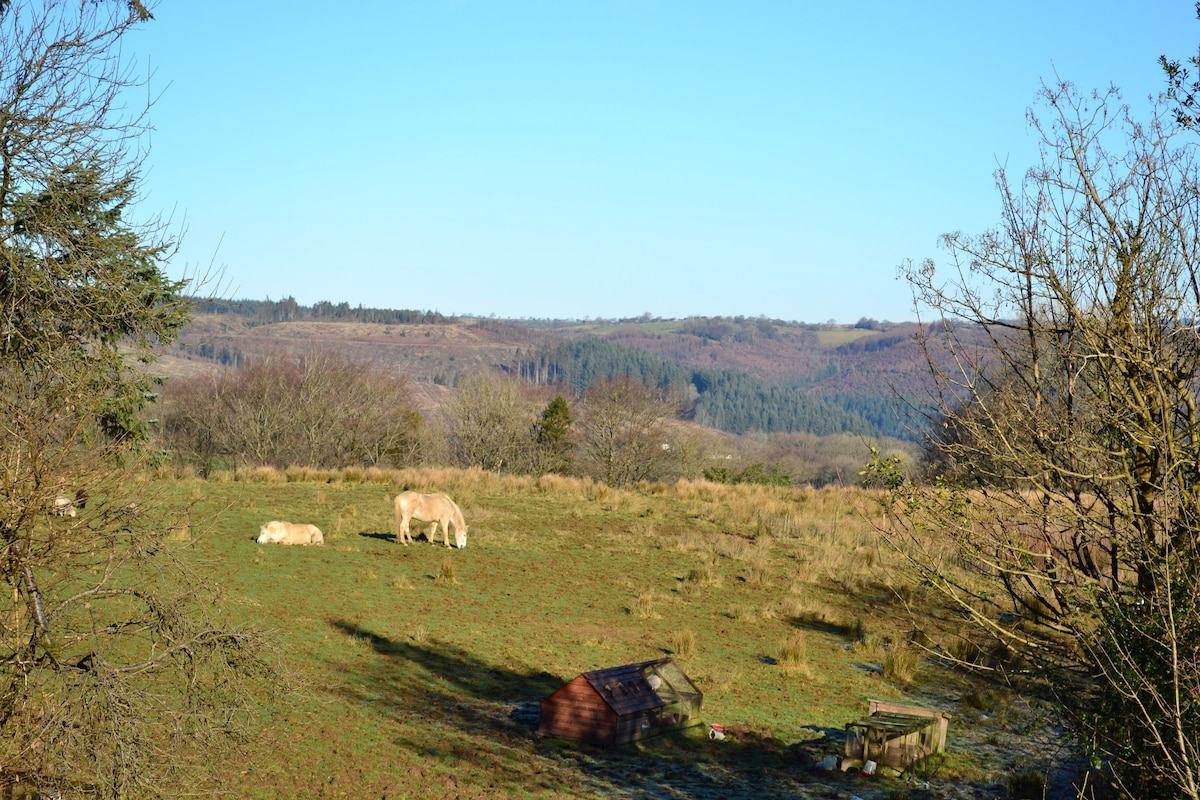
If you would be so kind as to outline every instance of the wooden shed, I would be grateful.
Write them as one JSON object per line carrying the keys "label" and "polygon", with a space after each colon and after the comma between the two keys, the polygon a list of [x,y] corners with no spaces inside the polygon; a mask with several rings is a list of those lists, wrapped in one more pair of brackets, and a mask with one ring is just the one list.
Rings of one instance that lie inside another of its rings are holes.
{"label": "wooden shed", "polygon": [[669,658],[585,672],[556,691],[542,702],[538,732],[547,735],[572,739],[598,745],[617,745],[699,724],[702,694],[680,668]]}
{"label": "wooden shed", "polygon": [[944,751],[950,715],[946,712],[870,699],[868,703],[868,716],[846,724],[845,756],[850,759],[865,761],[869,760],[902,770],[925,756]]}

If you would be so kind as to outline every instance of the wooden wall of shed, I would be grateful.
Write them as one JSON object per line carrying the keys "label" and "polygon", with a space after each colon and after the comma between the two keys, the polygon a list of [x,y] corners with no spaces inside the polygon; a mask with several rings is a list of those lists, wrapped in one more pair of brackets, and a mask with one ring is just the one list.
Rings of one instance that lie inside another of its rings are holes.
{"label": "wooden wall of shed", "polygon": [[650,709],[645,711],[622,716],[617,723],[614,744],[622,744],[672,732],[695,726],[700,722],[698,718],[671,714],[665,717],[662,709]]}
{"label": "wooden wall of shed", "polygon": [[614,744],[624,744],[655,735],[662,732],[652,711],[645,711],[625,715],[618,720],[614,737]]}
{"label": "wooden wall of shed", "polygon": [[538,732],[546,735],[562,737],[599,745],[613,744],[616,740],[618,724],[618,715],[581,675],[553,693],[542,702]]}

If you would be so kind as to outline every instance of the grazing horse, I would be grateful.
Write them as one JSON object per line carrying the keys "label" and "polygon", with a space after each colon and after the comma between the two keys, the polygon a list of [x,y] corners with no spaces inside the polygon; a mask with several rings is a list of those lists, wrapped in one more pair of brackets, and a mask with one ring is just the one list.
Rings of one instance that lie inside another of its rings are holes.
{"label": "grazing horse", "polygon": [[256,542],[260,544],[275,543],[289,545],[324,545],[323,533],[317,526],[309,524],[287,522],[275,520],[262,525]]}
{"label": "grazing horse", "polygon": [[394,501],[397,531],[397,542],[406,545],[413,540],[408,526],[411,519],[432,523],[427,534],[428,539],[432,544],[439,524],[443,530],[444,544],[449,547],[449,527],[452,522],[455,529],[455,543],[458,548],[466,547],[468,529],[460,509],[445,493],[425,494],[407,490],[397,495]]}

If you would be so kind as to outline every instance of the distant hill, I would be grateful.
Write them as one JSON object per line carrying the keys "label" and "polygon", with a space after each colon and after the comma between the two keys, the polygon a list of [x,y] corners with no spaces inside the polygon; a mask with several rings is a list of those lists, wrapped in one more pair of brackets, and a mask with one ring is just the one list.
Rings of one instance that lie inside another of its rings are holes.
{"label": "distant hill", "polygon": [[847,433],[910,437],[896,411],[894,397],[921,397],[928,369],[913,339],[916,324],[809,325],[756,318],[639,319],[614,321],[509,320],[446,317],[432,312],[355,308],[327,303],[306,307],[287,301],[231,301],[203,303],[176,345],[164,351],[158,367],[168,376],[236,365],[240,360],[317,347],[338,349],[357,360],[385,365],[412,378],[424,395],[423,405],[436,405],[465,374],[481,369],[500,370],[534,384],[558,384],[576,394],[597,378],[628,374],[691,398],[689,413],[696,422],[733,433]]}

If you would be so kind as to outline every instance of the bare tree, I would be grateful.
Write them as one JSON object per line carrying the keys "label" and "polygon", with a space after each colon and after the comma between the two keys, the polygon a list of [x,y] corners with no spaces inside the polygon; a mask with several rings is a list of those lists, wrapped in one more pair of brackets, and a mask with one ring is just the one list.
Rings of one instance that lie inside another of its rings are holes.
{"label": "bare tree", "polygon": [[657,479],[669,472],[673,459],[671,437],[666,428],[666,421],[672,418],[677,406],[661,397],[657,390],[627,378],[593,382],[577,403],[578,416],[574,424],[580,456],[579,468],[612,486],[622,486],[645,479]]}
{"label": "bare tree", "polygon": [[518,381],[490,372],[471,373],[457,386],[457,393],[445,409],[455,461],[462,466],[477,466],[497,472],[521,473],[531,470],[534,461],[536,413],[532,403],[526,398]]}
{"label": "bare tree", "polygon": [[320,348],[296,354],[278,353],[236,367],[169,382],[164,392],[163,441],[179,460],[196,465],[205,473],[217,466],[253,465],[338,467],[353,466],[407,466],[417,463],[420,415],[409,406],[409,381],[371,364],[358,364],[343,354]]}
{"label": "bare tree", "polygon": [[[1200,177],[1193,145],[1177,143],[1178,125],[1158,104],[1146,122],[1133,116],[1114,90],[1085,97],[1064,83],[1042,90],[1044,119],[1031,112],[1030,123],[1040,136],[1043,159],[1015,185],[999,171],[1004,215],[999,228],[979,236],[947,235],[948,265],[927,262],[904,269],[919,304],[939,317],[924,340],[937,389],[931,400],[936,476],[924,485],[905,480],[896,460],[877,460],[868,472],[891,489],[892,539],[913,556],[913,564],[971,619],[976,633],[1002,645],[1012,657],[992,665],[1013,678],[1024,673],[1057,697],[1092,759],[1109,761],[1118,781],[1133,797],[1200,797],[1200,585],[1200,422],[1196,402],[1200,349]],[[944,535],[959,548],[956,563],[944,558]]]}
{"label": "bare tree", "polygon": [[[0,421],[0,676],[0,789],[22,779],[48,797],[150,797],[172,793],[179,772],[195,765],[205,750],[219,747],[246,717],[250,682],[265,671],[258,634],[229,628],[199,609],[207,594],[175,558],[165,533],[182,525],[136,476],[149,430],[144,407],[157,385],[146,369],[153,347],[172,340],[189,315],[183,283],[170,280],[161,269],[174,244],[155,220],[137,227],[127,217],[135,193],[145,116],[125,106],[139,82],[121,56],[124,36],[151,17],[147,3],[77,0],[0,4]],[[80,501],[74,517],[50,514],[63,493]]]}

